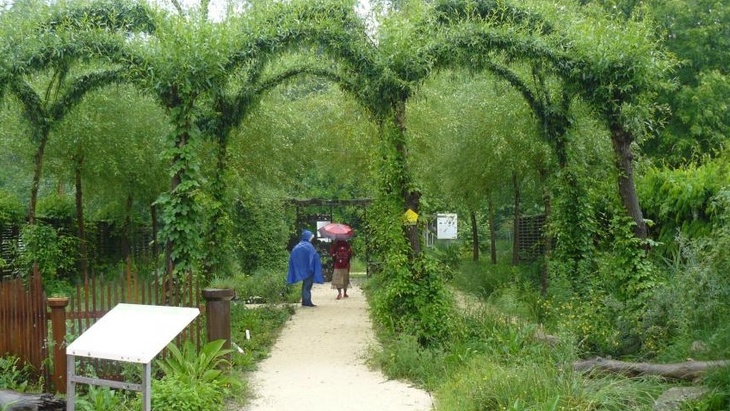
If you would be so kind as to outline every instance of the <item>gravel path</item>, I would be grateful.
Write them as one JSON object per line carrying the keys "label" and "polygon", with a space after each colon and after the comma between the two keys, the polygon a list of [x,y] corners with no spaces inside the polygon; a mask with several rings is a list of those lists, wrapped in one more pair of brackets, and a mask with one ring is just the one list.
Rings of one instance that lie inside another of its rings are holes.
{"label": "gravel path", "polygon": [[[335,300],[336,290],[332,290],[329,283],[314,285],[312,301],[318,306],[311,308],[298,306],[296,313],[283,330],[269,357],[260,363],[257,371],[252,374],[250,380],[256,397],[243,411],[428,411],[434,409],[429,393],[399,381],[389,380],[381,373],[367,368],[364,360],[368,347],[376,342],[368,315],[368,306],[360,289],[356,286],[349,291],[349,299]],[[311,347],[303,352],[300,348],[303,344]]]}

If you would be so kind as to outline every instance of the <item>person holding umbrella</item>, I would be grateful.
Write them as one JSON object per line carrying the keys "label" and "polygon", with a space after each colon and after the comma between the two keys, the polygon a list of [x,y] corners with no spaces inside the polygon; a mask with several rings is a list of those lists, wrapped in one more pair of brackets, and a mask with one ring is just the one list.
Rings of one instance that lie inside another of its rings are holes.
{"label": "person holding umbrella", "polygon": [[330,254],[333,260],[333,265],[332,288],[338,290],[337,300],[343,298],[342,290],[344,289],[344,297],[348,298],[347,289],[350,283],[349,277],[350,269],[350,262],[352,255],[352,250],[348,240],[352,238],[354,234],[354,230],[349,225],[340,223],[329,223],[318,229],[318,232],[324,237],[329,238],[334,241],[330,249]]}
{"label": "person holding umbrella", "polygon": [[330,250],[330,253],[333,259],[333,267],[332,288],[336,288],[338,291],[337,300],[343,298],[342,292],[344,288],[344,297],[348,298],[347,289],[350,283],[350,262],[352,255],[352,250],[348,241],[344,240],[335,240]]}
{"label": "person holding umbrella", "polygon": [[311,291],[314,283],[322,284],[324,281],[320,256],[311,242],[314,238],[314,234],[308,230],[303,229],[300,241],[291,251],[288,267],[287,284],[294,284],[302,280],[301,299],[302,297],[302,306],[309,307],[315,307],[311,298]]}

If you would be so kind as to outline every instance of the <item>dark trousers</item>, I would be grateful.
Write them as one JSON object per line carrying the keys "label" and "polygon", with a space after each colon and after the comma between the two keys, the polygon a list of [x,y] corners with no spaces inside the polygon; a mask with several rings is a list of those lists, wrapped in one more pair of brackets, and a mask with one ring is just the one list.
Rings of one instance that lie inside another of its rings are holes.
{"label": "dark trousers", "polygon": [[307,305],[312,304],[311,296],[311,292],[314,282],[314,275],[311,275],[302,281],[301,298],[302,296],[302,304]]}

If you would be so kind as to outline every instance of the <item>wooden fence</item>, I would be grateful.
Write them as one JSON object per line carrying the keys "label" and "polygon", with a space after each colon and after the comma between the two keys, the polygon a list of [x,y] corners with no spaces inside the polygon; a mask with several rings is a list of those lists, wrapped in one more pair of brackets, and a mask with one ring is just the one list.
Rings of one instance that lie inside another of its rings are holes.
{"label": "wooden fence", "polygon": [[[29,364],[48,383],[52,383],[59,392],[65,390],[65,385],[61,384],[66,372],[65,365],[65,345],[91,327],[95,322],[119,303],[197,307],[203,312],[205,307],[201,302],[201,291],[199,282],[192,279],[153,278],[148,280],[142,280],[128,269],[112,280],[90,278],[77,286],[73,295],[59,303],[58,299],[47,299],[42,290],[40,276],[36,275],[27,285],[20,279],[5,279],[0,282],[0,356],[9,354],[20,358],[22,363]],[[113,362],[84,360],[82,367],[92,366],[99,377],[114,379],[121,376],[121,365]],[[204,328],[200,315],[177,340],[190,339],[200,345]],[[48,321],[53,319],[53,336],[49,335]],[[48,305],[52,310],[49,314]]]}
{"label": "wooden fence", "polygon": [[10,354],[18,358],[22,364],[28,364],[38,371],[38,377],[48,377],[47,373],[44,373],[44,360],[48,358],[47,341],[48,330],[47,325],[45,297],[41,285],[40,276],[36,275],[26,282],[21,279],[3,279],[0,283],[0,356]]}

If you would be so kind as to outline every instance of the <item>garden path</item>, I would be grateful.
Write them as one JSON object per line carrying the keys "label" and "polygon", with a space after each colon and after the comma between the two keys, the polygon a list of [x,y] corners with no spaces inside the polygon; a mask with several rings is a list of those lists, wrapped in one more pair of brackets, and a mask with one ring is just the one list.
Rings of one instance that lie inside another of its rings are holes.
{"label": "garden path", "polygon": [[[400,381],[390,380],[377,370],[369,369],[365,362],[368,348],[376,343],[368,312],[368,306],[362,291],[357,285],[357,278],[353,278],[354,287],[348,292],[350,298],[335,300],[336,291],[331,289],[329,283],[314,285],[312,301],[318,306],[312,308],[297,306],[297,310],[285,327],[267,359],[260,363],[257,371],[251,374],[250,381],[255,397],[248,406],[240,411],[396,411],[428,411],[434,408],[430,394]],[[303,351],[299,348],[304,345],[311,347]]]}

